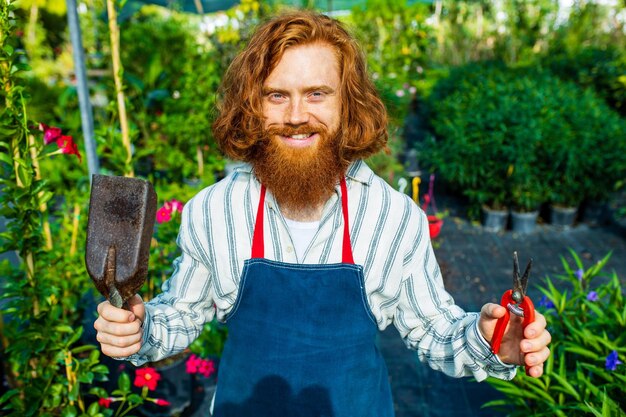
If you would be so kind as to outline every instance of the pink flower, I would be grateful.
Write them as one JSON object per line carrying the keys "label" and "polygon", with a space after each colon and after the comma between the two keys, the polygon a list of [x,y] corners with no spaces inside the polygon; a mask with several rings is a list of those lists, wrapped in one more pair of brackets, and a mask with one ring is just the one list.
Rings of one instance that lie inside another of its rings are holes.
{"label": "pink flower", "polygon": [[167,206],[164,206],[157,210],[156,216],[156,220],[159,224],[162,223],[167,222],[171,220],[171,210],[169,210]]}
{"label": "pink flower", "polygon": [[183,203],[175,199],[169,200],[171,201],[166,201],[162,207],[157,211],[157,222],[162,223],[167,222],[171,220],[171,215],[177,212],[182,213],[183,209]]}
{"label": "pink flower", "polygon": [[63,154],[72,154],[77,156],[79,161],[83,161],[77,147],[73,140],[72,136],[66,136],[62,135],[55,140],[57,144]]}
{"label": "pink flower", "polygon": [[108,409],[108,407],[109,409],[113,400],[113,399],[109,397],[110,398],[100,398],[98,402],[99,405]]}
{"label": "pink flower", "polygon": [[198,369],[198,372],[208,378],[209,377],[215,372],[215,366],[213,361],[209,360],[202,360]]}
{"label": "pink flower", "polygon": [[156,405],[163,406],[170,406],[171,404],[171,403],[163,399],[155,399],[154,402]]}
{"label": "pink flower", "polygon": [[191,355],[186,363],[186,372],[192,374],[198,373],[208,378],[216,371],[215,365],[214,361],[210,360],[206,360],[199,357],[195,355]]}
{"label": "pink flower", "polygon": [[61,137],[61,133],[62,133],[60,128],[48,126],[42,123],[39,123],[39,130],[43,131],[44,133],[44,144],[47,145],[55,141],[60,137]]}
{"label": "pink flower", "polygon": [[186,363],[186,372],[190,374],[194,374],[198,372],[198,367],[201,361],[201,359],[195,355],[193,353],[188,359]]}
{"label": "pink flower", "polygon": [[182,213],[183,209],[183,203],[175,199],[174,199],[169,202],[170,206],[172,212],[176,211],[180,213]]}
{"label": "pink flower", "polygon": [[134,383],[135,387],[142,387],[147,386],[149,390],[155,390],[158,382],[161,378],[160,374],[153,368],[149,367],[138,369],[137,368]]}

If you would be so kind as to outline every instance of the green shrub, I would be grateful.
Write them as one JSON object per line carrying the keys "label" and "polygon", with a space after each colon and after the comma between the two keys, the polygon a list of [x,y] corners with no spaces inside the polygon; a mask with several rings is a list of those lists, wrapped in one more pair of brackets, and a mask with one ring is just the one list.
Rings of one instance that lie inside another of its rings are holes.
{"label": "green shrub", "polygon": [[551,355],[545,365],[543,378],[534,379],[520,371],[512,381],[489,379],[489,383],[505,395],[506,399],[493,401],[484,405],[506,410],[509,416],[544,416],[575,417],[579,416],[618,417],[626,415],[626,365],[621,362],[626,362],[626,304],[619,277],[614,273],[608,275],[603,269],[611,254],[585,270],[582,262],[575,252],[571,251],[575,264],[573,268],[562,258],[565,274],[556,276],[556,282],[547,277],[545,287],[538,287],[545,296],[536,303],[537,308],[546,316],[548,330],[552,333]]}
{"label": "green shrub", "polygon": [[424,144],[423,155],[425,164],[469,198],[472,203],[497,208],[510,207],[524,211],[536,209],[541,203],[548,201],[577,204],[585,198],[601,199],[607,196],[624,173],[626,157],[625,124],[601,99],[571,83],[561,81],[549,72],[527,67],[509,68],[500,63],[488,62],[455,68],[446,79],[441,80],[434,89],[428,102],[429,116],[433,138]]}
{"label": "green shrub", "polygon": [[571,81],[585,88],[591,88],[611,106],[619,112],[622,116],[626,116],[626,54],[611,46],[603,49],[593,47],[584,49],[572,54],[561,53],[547,59],[547,67],[560,78],[566,80]]}
{"label": "green shrub", "polygon": [[544,174],[550,189],[550,202],[557,205],[575,207],[585,200],[605,201],[614,190],[617,183],[626,177],[626,120],[622,118],[590,89],[581,89],[569,83],[561,83],[564,87],[553,91],[555,101],[563,106],[559,112],[563,117],[561,134],[546,141],[538,151],[539,168]]}

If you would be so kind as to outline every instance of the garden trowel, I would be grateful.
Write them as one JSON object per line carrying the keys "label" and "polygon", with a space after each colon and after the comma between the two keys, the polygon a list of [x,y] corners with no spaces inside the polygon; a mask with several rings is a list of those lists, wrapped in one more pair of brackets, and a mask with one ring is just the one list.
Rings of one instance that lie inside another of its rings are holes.
{"label": "garden trowel", "polygon": [[147,275],[150,246],[156,214],[157,195],[149,181],[134,178],[113,176],[93,175],[91,188],[85,259],[87,271],[101,294],[105,296],[113,305],[119,308],[140,289]]}

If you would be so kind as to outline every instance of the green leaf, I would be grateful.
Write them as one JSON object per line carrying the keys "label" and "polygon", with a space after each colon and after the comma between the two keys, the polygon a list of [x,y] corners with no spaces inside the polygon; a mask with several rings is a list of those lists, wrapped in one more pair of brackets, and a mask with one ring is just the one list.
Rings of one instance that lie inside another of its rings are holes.
{"label": "green leaf", "polygon": [[558,417],[568,417],[566,413],[565,414],[562,410],[556,409],[554,411]]}
{"label": "green leaf", "polygon": [[82,383],[90,384],[93,382],[94,376],[93,372],[86,372],[84,373],[80,373],[78,377],[78,381]]}
{"label": "green leaf", "polygon": [[93,387],[89,389],[88,393],[96,396],[100,398],[105,398],[109,397],[108,393],[107,392],[104,388],[100,387]]}
{"label": "green leaf", "polygon": [[3,152],[1,153],[0,154],[0,161],[4,162],[10,166],[14,165],[13,164],[13,161],[11,157],[8,157],[10,156]]}
{"label": "green leaf", "polygon": [[576,401],[580,401],[580,395],[569,382],[558,374],[552,374],[552,375],[557,382],[564,388],[566,392],[576,399]]}
{"label": "green leaf", "polygon": [[50,191],[45,191],[41,193],[43,194],[38,195],[38,205],[41,205],[47,203],[54,195],[54,193]]}
{"label": "green leaf", "polygon": [[67,325],[59,325],[55,327],[55,329],[57,332],[66,333],[72,333],[74,330],[71,326]]}
{"label": "green leaf", "polygon": [[626,386],[626,375],[622,375],[618,373],[614,373],[614,377],[619,380],[622,385],[622,386]]}
{"label": "green leaf", "polygon": [[611,250],[605,257],[589,268],[589,273],[592,277],[598,275],[599,273],[604,267],[610,258],[612,254]]}
{"label": "green leaf", "polygon": [[606,401],[606,393],[605,391],[604,396],[605,398],[603,402],[602,409],[602,413],[603,417],[611,417],[612,414],[610,409],[609,407],[609,403],[610,402]]}
{"label": "green leaf", "polygon": [[579,363],[580,366],[586,369],[596,375],[600,377],[609,383],[610,383],[614,382],[614,378],[612,374],[600,367],[594,364],[584,363]]}
{"label": "green leaf", "polygon": [[71,349],[71,351],[73,354],[77,354],[89,351],[96,349],[97,348],[93,345],[81,345]]}
{"label": "green leaf", "polygon": [[97,414],[100,411],[99,406],[97,402],[95,402],[91,404],[88,409],[87,412],[89,416],[93,416]]}
{"label": "green leaf", "polygon": [[119,375],[118,380],[118,385],[119,389],[125,392],[129,392],[130,390],[131,385],[130,378],[127,373],[123,372]]}
{"label": "green leaf", "polygon": [[589,350],[583,348],[577,345],[567,343],[565,347],[565,351],[577,354],[588,358],[592,360],[598,360],[598,355],[595,353]]}
{"label": "green leaf", "polygon": [[71,345],[72,345],[79,340],[83,333],[83,329],[84,330],[82,326],[80,326],[76,328],[74,333],[67,343],[66,345],[68,349]]}
{"label": "green leaf", "polygon": [[481,405],[481,408],[494,407],[500,407],[500,406],[504,407],[508,407],[512,405],[510,400],[508,399],[502,399],[500,400],[493,400],[488,402]]}
{"label": "green leaf", "polygon": [[76,417],[78,414],[76,408],[73,406],[68,406],[64,408],[61,414],[62,417]]}
{"label": "green leaf", "polygon": [[8,391],[1,397],[0,398],[0,404],[2,404],[10,400],[11,398],[20,393],[20,391],[16,389],[13,389]]}
{"label": "green leaf", "polygon": [[4,51],[9,57],[13,55],[14,49],[11,45],[7,44],[3,46],[3,49]]}
{"label": "green leaf", "polygon": [[145,399],[141,396],[133,393],[133,394],[128,395],[127,399],[130,404],[143,404],[144,400]]}
{"label": "green leaf", "polygon": [[98,365],[97,365],[92,368],[92,372],[96,374],[108,374],[109,372],[109,370],[106,365],[100,364]]}
{"label": "green leaf", "polygon": [[556,403],[555,399],[548,393],[540,388],[534,385],[529,385],[528,387],[532,392],[537,394],[533,396],[538,400],[543,400],[548,403],[552,404]]}
{"label": "green leaf", "polygon": [[594,416],[599,417],[603,417],[603,414],[596,409],[591,403],[587,402],[585,402],[585,404],[587,407],[587,411],[591,412]]}

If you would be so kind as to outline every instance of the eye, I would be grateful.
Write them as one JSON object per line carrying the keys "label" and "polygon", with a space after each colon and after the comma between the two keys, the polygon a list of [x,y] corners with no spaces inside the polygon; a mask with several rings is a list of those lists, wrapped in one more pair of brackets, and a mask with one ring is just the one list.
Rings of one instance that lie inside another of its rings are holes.
{"label": "eye", "polygon": [[285,101],[286,99],[285,95],[281,93],[277,92],[271,92],[266,95],[269,101],[273,102],[278,103]]}
{"label": "eye", "polygon": [[314,91],[309,94],[309,99],[312,101],[318,101],[323,100],[326,96],[325,92],[321,91]]}

